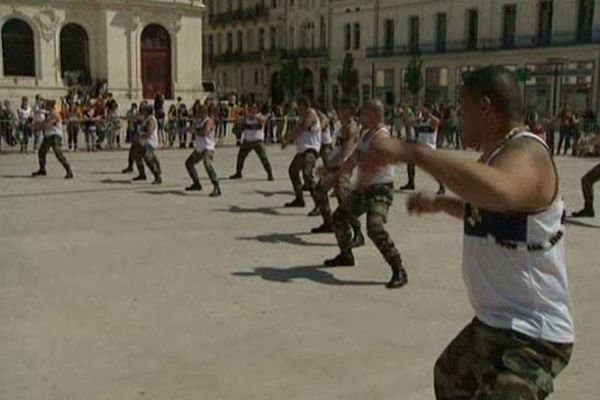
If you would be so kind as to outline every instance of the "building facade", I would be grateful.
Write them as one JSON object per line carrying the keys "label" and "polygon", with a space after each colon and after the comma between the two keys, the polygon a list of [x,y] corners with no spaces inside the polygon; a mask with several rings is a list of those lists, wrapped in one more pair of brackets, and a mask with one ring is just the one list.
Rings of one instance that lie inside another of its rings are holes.
{"label": "building facade", "polygon": [[57,0],[50,1],[28,0],[0,0],[0,27],[1,31],[0,52],[0,98],[17,99],[24,95],[32,97],[36,94],[52,98],[63,97],[69,85],[78,84],[90,87],[105,79],[116,98],[125,99],[153,98],[159,90],[169,99],[179,95],[187,99],[198,97],[202,94],[202,24],[203,2],[199,0]]}
{"label": "building facade", "polygon": [[204,55],[205,65],[204,74],[205,80],[214,82],[219,95],[226,96],[232,93],[255,98],[263,101],[270,97],[277,101],[282,100],[286,95],[282,81],[282,70],[285,63],[297,60],[299,67],[299,91],[316,99],[324,100],[328,92],[327,77],[327,54],[330,24],[329,17],[329,0],[206,0],[207,11],[204,22]]}
{"label": "building facade", "polygon": [[[587,110],[599,111],[600,71],[600,2],[595,0],[398,0],[330,0],[332,27],[329,60],[330,71],[338,70],[346,53],[352,53],[359,71],[361,101],[375,95],[390,106],[402,103],[428,104],[457,101],[460,87],[466,73],[476,67],[490,64],[503,65],[514,71],[521,83],[525,103],[536,108],[541,114],[552,114],[568,103],[580,112]],[[410,61],[417,58],[422,60],[423,88],[414,96],[409,92],[405,78]],[[334,101],[342,94],[332,74],[329,79],[331,97]]]}

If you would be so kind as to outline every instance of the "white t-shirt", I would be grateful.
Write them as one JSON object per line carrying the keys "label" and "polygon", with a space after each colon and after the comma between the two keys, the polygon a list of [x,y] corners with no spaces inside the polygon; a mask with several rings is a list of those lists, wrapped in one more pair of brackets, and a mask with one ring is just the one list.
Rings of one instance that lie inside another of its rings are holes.
{"label": "white t-shirt", "polygon": [[156,119],[152,114],[143,122],[142,129],[142,134],[147,134],[149,129],[150,121],[154,121],[153,122],[154,127],[149,131],[150,135],[149,137],[145,138],[140,137],[140,143],[143,145],[148,144],[154,149],[158,149],[158,124]]}
{"label": "white t-shirt", "polygon": [[30,106],[28,105],[25,109],[20,106],[18,107],[17,112],[17,117],[19,121],[27,121],[32,115],[32,110]]}
{"label": "white t-shirt", "polygon": [[58,136],[62,138],[63,136],[63,131],[62,122],[59,120],[48,128],[44,130],[44,135],[45,137]]}
{"label": "white t-shirt", "polygon": [[[564,203],[558,194],[552,204],[547,208],[538,212],[505,214],[479,209],[467,204],[465,210],[463,249],[463,276],[471,303],[479,320],[492,327],[513,330],[531,337],[558,343],[572,343],[574,339],[574,329],[571,300],[567,274],[565,251]],[[531,132],[522,132],[507,141],[526,136],[545,144]],[[484,163],[489,164],[503,149],[505,142]]]}
{"label": "white t-shirt", "polygon": [[297,153],[301,154],[305,152],[310,149],[312,149],[319,153],[321,145],[321,127],[320,122],[318,116],[314,110],[310,110],[311,117],[314,118],[315,123],[311,126],[297,138],[296,142],[297,148]]}
{"label": "white t-shirt", "polygon": [[265,136],[263,126],[257,119],[250,118],[246,118],[244,127],[243,138],[244,141],[252,142],[257,141],[263,141]]}
{"label": "white t-shirt", "polygon": [[204,136],[200,135],[204,130],[205,126],[211,118],[207,117],[202,120],[194,120],[193,124],[194,124],[195,141],[195,145],[196,151],[201,152],[207,150],[214,151],[216,147],[215,133],[214,129],[209,132]]}
{"label": "white t-shirt", "polygon": [[[375,136],[380,135],[391,136],[387,128],[382,127],[372,134],[368,131],[362,134],[357,143],[357,150],[359,151],[358,178],[360,181],[367,171],[365,171],[365,165],[362,159],[362,154],[367,153],[369,150],[371,143]],[[371,175],[369,181],[364,183],[368,186],[378,184],[384,184],[393,183],[395,176],[395,166],[392,164],[386,164],[380,166],[376,173]]]}
{"label": "white t-shirt", "polygon": [[434,129],[430,124],[432,122],[428,119],[418,123],[415,127],[415,130],[417,134],[417,139],[418,143],[422,144],[432,149],[436,149],[437,145],[437,140],[438,128]]}
{"label": "white t-shirt", "polygon": [[34,120],[36,122],[41,122],[45,121],[47,113],[47,112],[44,108],[42,103],[36,103],[33,108]]}

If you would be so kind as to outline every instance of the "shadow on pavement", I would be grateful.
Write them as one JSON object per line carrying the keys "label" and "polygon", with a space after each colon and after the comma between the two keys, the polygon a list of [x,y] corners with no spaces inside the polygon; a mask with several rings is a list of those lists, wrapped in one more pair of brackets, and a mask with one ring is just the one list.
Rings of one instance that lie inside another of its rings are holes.
{"label": "shadow on pavement", "polygon": [[570,218],[566,218],[566,224],[569,225],[577,226],[582,227],[596,229],[600,229],[600,225],[597,225],[584,222],[583,221]]}
{"label": "shadow on pavement", "polygon": [[223,212],[240,213],[240,214],[249,213],[262,214],[272,216],[303,216],[306,214],[299,214],[297,213],[293,214],[285,213],[280,213],[277,209],[284,209],[284,207],[265,207],[249,208],[245,208],[238,206],[233,205],[226,209],[216,209],[215,211]]}
{"label": "shadow on pavement", "polygon": [[186,191],[182,190],[144,190],[139,192],[139,193],[155,195],[169,195],[186,196],[190,195]]}
{"label": "shadow on pavement", "polygon": [[248,192],[247,191],[248,194],[252,193],[259,194],[265,197],[271,197],[277,195],[279,195],[294,196],[294,192],[290,190],[267,191],[265,191],[267,190],[256,190]]}
{"label": "shadow on pavement", "polygon": [[134,182],[130,179],[113,179],[107,178],[109,179],[104,179],[98,182],[105,184],[127,184],[129,185],[133,183]]}
{"label": "shadow on pavement", "polygon": [[115,174],[122,175],[126,175],[119,171],[92,171],[91,174],[96,175],[117,175]]}
{"label": "shadow on pavement", "polygon": [[300,236],[314,235],[306,232],[299,232],[297,233],[273,233],[269,234],[246,237],[239,237],[235,239],[240,240],[255,240],[259,242],[272,244],[275,243],[286,243],[301,246],[331,247],[336,246],[335,244],[329,243],[317,243],[307,242]]}
{"label": "shadow on pavement", "polygon": [[17,175],[6,174],[4,175],[0,175],[1,178],[6,178],[10,179],[17,178],[34,178],[31,174]]}
{"label": "shadow on pavement", "polygon": [[324,270],[326,267],[319,265],[309,265],[307,266],[299,266],[288,268],[258,267],[254,268],[253,271],[241,271],[232,273],[233,276],[240,277],[259,277],[267,281],[286,283],[293,283],[294,280],[303,279],[327,285],[348,286],[383,286],[387,282],[351,280],[342,280],[337,278],[329,272]]}

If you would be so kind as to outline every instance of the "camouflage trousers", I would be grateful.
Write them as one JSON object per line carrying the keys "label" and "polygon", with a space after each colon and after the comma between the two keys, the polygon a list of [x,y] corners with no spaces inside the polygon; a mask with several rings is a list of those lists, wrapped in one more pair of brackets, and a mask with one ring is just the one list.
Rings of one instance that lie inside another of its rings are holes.
{"label": "camouflage trousers", "polygon": [[374,184],[366,189],[356,189],[350,192],[333,214],[333,224],[338,245],[342,253],[349,253],[352,248],[352,237],[351,224],[353,219],[358,219],[362,214],[367,213],[367,233],[386,261],[395,271],[401,267],[402,263],[400,254],[391,238],[383,226],[387,221],[388,212],[394,198],[393,184]]}
{"label": "camouflage trousers", "polygon": [[196,170],[195,165],[201,161],[203,162],[205,169],[210,180],[215,186],[218,185],[218,178],[213,166],[214,150],[205,150],[201,151],[194,150],[186,160],[185,165],[189,175],[195,183],[199,183],[199,178]]}
{"label": "camouflage trousers", "polygon": [[57,135],[45,136],[38,151],[38,155],[39,167],[40,171],[46,171],[46,161],[47,153],[52,149],[57,159],[67,172],[71,171],[69,163],[63,153],[62,148],[62,137]]}
{"label": "camouflage trousers", "polygon": [[593,205],[594,201],[593,186],[596,182],[600,180],[600,163],[586,173],[581,180],[581,185],[585,203],[585,209],[592,210],[594,209]]}
{"label": "camouflage trousers", "polygon": [[[331,188],[325,186],[321,180],[317,184],[314,191],[313,197],[317,208],[320,212],[323,219],[324,224],[327,225],[333,226],[333,218],[328,193]],[[351,193],[351,178],[347,175],[342,175],[334,184],[333,189],[339,205],[341,205],[346,197]],[[355,233],[360,231],[360,223],[357,217],[352,217],[350,220],[350,224]]]}
{"label": "camouflage trousers", "polygon": [[331,154],[333,150],[333,144],[322,144],[320,148],[319,155],[323,162],[323,165],[327,167],[329,164],[329,159]]}
{"label": "camouflage trousers", "polygon": [[269,161],[267,156],[266,149],[262,141],[259,140],[255,141],[246,141],[244,140],[241,145],[237,156],[236,173],[241,174],[244,164],[246,158],[251,151],[255,152],[259,158],[265,170],[269,176],[272,175],[272,169]]}
{"label": "camouflage trousers", "polygon": [[486,400],[539,400],[544,399],[553,392],[553,379],[565,368],[569,361],[573,345],[553,343],[539,339],[535,339],[511,330],[493,328],[486,325],[475,318],[448,346],[436,362],[434,373],[434,385],[437,400],[463,399]]}
{"label": "camouflage trousers", "polygon": [[[292,183],[296,199],[303,199],[302,190],[303,190],[302,180],[303,180],[305,185],[309,190],[314,199],[314,193],[315,183],[314,172],[317,156],[317,151],[310,149],[302,153],[296,154],[289,166],[288,172]],[[301,179],[300,175],[302,175],[302,179]]]}
{"label": "camouflage trousers", "polygon": [[133,158],[140,175],[145,177],[145,170],[144,163],[148,166],[155,178],[159,177],[161,174],[161,170],[160,163],[156,155],[155,150],[151,145],[138,143],[133,149]]}

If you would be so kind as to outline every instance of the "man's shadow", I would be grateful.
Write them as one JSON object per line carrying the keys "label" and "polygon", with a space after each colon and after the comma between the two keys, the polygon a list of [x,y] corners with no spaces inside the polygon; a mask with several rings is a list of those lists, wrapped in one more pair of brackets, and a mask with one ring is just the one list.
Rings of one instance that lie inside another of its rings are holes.
{"label": "man's shadow", "polygon": [[284,207],[266,207],[246,208],[234,205],[230,205],[228,209],[216,209],[213,211],[222,212],[228,212],[236,214],[261,214],[271,216],[299,216],[305,214],[299,214],[297,213],[293,214],[285,213],[281,213],[277,210],[286,208]]}
{"label": "man's shadow", "polygon": [[305,266],[299,266],[287,268],[257,267],[250,271],[243,271],[233,272],[232,275],[238,277],[259,277],[267,281],[283,283],[292,283],[296,280],[303,279],[327,285],[344,286],[382,286],[387,282],[377,281],[343,280],[337,278],[329,272],[324,270],[326,267],[319,265],[309,265]]}
{"label": "man's shadow", "polygon": [[255,240],[259,242],[272,244],[281,243],[286,243],[301,246],[310,246],[323,247],[336,246],[335,244],[321,243],[308,242],[303,239],[302,236],[307,236],[312,234],[305,232],[298,232],[296,233],[273,233],[269,234],[245,237],[237,237],[236,240]]}
{"label": "man's shadow", "polygon": [[15,179],[16,178],[36,178],[29,174],[18,175],[10,174],[2,174],[4,175],[0,175],[1,178]]}
{"label": "man's shadow", "polygon": [[251,193],[255,194],[259,194],[267,198],[277,195],[293,196],[294,192],[290,190],[282,190],[270,191],[257,189],[246,193],[251,194]]}
{"label": "man's shadow", "polygon": [[140,193],[154,195],[168,195],[185,196],[189,196],[190,194],[189,193],[184,191],[185,190],[142,190],[144,191],[140,191]]}
{"label": "man's shadow", "polygon": [[115,179],[107,178],[109,179],[104,179],[98,182],[105,184],[125,184],[129,185],[133,184],[133,181],[130,179]]}

